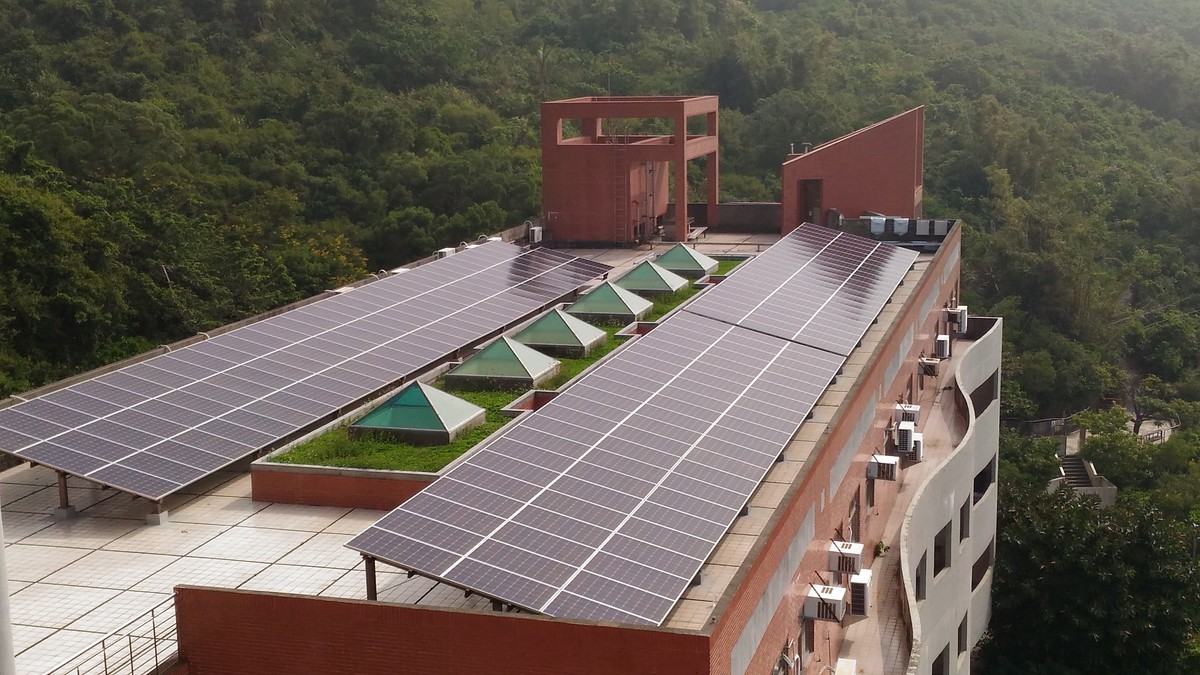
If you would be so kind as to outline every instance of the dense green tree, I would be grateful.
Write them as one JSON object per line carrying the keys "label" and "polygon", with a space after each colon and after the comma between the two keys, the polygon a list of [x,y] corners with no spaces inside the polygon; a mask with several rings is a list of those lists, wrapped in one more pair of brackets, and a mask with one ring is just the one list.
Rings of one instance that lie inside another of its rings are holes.
{"label": "dense green tree", "polygon": [[1064,489],[1050,495],[1041,489],[1002,488],[993,590],[992,632],[982,648],[990,673],[1084,674],[1102,672],[1131,673],[1191,673],[1185,660],[1200,612],[1200,568],[1192,554],[1192,531],[1172,522],[1147,503],[1099,509],[1093,500]]}

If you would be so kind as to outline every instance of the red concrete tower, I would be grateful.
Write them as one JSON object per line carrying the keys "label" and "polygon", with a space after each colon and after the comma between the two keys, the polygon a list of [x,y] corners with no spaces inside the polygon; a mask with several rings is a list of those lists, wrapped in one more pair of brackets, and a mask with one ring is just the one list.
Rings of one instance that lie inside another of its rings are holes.
{"label": "red concrete tower", "polygon": [[[662,223],[673,194],[677,214],[687,212],[687,161],[707,157],[707,226],[716,226],[718,193],[718,100],[716,96],[690,97],[587,97],[547,102],[541,105],[543,188],[543,210],[552,240],[562,242],[627,245],[643,240]],[[646,135],[622,132],[621,120],[666,119],[672,122],[671,135]],[[666,231],[666,237],[684,242],[688,237],[690,222],[686,217],[676,217]],[[688,135],[687,120],[701,115],[705,116],[705,134]],[[565,138],[563,120],[576,120],[580,135]],[[675,176],[674,189],[670,188],[668,169]]]}
{"label": "red concrete tower", "polygon": [[921,217],[923,160],[923,107],[918,107],[816,147],[807,153],[790,155],[782,166],[782,234],[789,233],[804,221],[823,225],[830,209],[837,209],[844,217],[857,218],[869,211],[897,217],[914,218]]}

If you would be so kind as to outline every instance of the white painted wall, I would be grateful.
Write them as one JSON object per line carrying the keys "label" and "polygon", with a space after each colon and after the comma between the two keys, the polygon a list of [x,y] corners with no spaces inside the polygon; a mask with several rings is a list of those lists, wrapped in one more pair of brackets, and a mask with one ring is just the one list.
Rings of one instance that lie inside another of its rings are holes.
{"label": "white painted wall", "polygon": [[[991,572],[986,575],[975,590],[971,588],[973,564],[992,542],[996,531],[997,488],[994,482],[972,508],[969,537],[960,542],[959,510],[965,499],[972,499],[975,475],[997,456],[999,436],[999,400],[995,400],[976,418],[968,395],[1000,368],[1002,322],[997,320],[995,326],[963,352],[955,372],[955,385],[966,399],[971,421],[963,439],[919,488],[907,512],[901,535],[901,565],[909,614],[912,619],[913,649],[908,668],[909,675],[928,675],[937,656],[949,645],[948,674],[970,673],[969,650],[960,659],[957,635],[961,619],[968,615],[968,645],[974,645],[985,630],[990,613]],[[950,565],[937,576],[933,575],[934,539],[947,523],[951,523]],[[915,568],[923,555],[926,559],[926,598],[917,602],[915,592]]]}

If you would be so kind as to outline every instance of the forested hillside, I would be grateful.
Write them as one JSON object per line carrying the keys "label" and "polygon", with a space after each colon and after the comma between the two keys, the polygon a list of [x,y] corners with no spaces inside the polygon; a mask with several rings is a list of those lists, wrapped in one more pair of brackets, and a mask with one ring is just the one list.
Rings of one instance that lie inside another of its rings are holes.
{"label": "forested hillside", "polygon": [[[966,218],[964,287],[973,310],[1006,318],[1005,414],[1013,419],[1075,412],[1107,399],[1136,405],[1143,414],[1180,418],[1185,432],[1168,452],[1122,439],[1090,448],[1129,476],[1124,498],[1167,509],[1174,523],[1200,516],[1200,446],[1189,433],[1200,417],[1200,6],[1191,0],[437,0],[7,0],[0,13],[0,394],[15,392],[320,291],[345,280],[529,218],[538,212],[537,104],[544,99],[591,94],[717,93],[722,99],[722,199],[773,199],[779,195],[777,168],[791,142],[821,142],[922,103],[927,106],[926,207],[930,215]],[[1035,458],[1015,471],[1037,470],[1028,483],[1033,494],[1047,467]],[[1182,638],[1159,648],[1173,657],[1192,633],[1190,614]]]}

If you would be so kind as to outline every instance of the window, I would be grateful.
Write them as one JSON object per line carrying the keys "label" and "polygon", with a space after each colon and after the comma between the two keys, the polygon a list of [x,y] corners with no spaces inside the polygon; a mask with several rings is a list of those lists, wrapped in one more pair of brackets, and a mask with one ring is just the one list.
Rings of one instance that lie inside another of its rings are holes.
{"label": "window", "polygon": [[861,536],[860,499],[860,492],[861,488],[856,488],[855,494],[849,508],[848,516],[850,531],[850,537],[848,541],[855,542],[861,542]]}
{"label": "window", "polygon": [[807,618],[802,619],[800,635],[801,644],[799,651],[802,663],[806,665],[810,657],[815,651],[816,640],[815,633],[815,620]]}
{"label": "window", "polygon": [[974,564],[972,570],[972,589],[976,589],[991,567],[995,540],[993,539]]}
{"label": "window", "polygon": [[875,479],[868,479],[866,486],[866,502],[867,508],[874,508],[875,504]]}
{"label": "window", "polygon": [[995,468],[996,459],[994,456],[985,468],[979,471],[974,479],[973,491],[974,503],[978,503],[979,501],[995,481]]}
{"label": "window", "polygon": [[951,565],[951,554],[950,545],[952,533],[952,522],[948,522],[935,537],[933,551],[933,572],[935,576]]}
{"label": "window", "polygon": [[916,568],[915,573],[914,583],[916,599],[920,601],[924,600],[926,596],[926,578],[927,554],[923,554]]}
{"label": "window", "polygon": [[968,615],[965,613],[958,627],[957,639],[958,655],[960,656],[966,653],[969,649],[968,640]]}
{"label": "window", "polygon": [[932,664],[931,675],[948,675],[949,651],[949,644],[947,644]]}
{"label": "window", "polygon": [[972,404],[976,417],[983,413],[998,397],[998,391],[999,371],[997,370],[986,380],[977,387],[970,395]]}
{"label": "window", "polygon": [[968,497],[964,502],[960,508],[959,517],[959,541],[961,542],[970,536],[970,528],[972,500]]}

